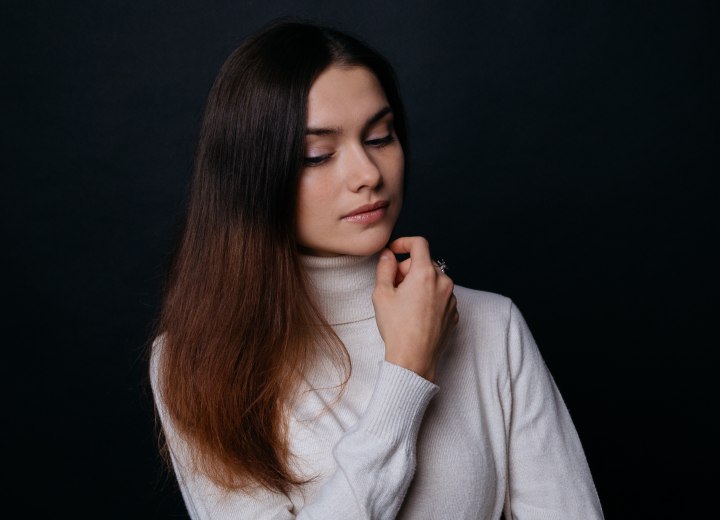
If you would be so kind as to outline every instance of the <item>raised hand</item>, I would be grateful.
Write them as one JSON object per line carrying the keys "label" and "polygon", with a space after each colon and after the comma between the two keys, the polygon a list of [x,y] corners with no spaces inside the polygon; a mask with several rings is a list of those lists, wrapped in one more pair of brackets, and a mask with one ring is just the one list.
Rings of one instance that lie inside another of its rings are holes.
{"label": "raised hand", "polygon": [[[454,284],[450,277],[440,271],[431,258],[428,241],[422,237],[401,237],[389,244],[389,248],[382,251],[377,265],[376,284],[372,297],[378,328],[385,344],[385,360],[411,370],[430,381],[434,381],[437,362],[445,338],[450,330],[458,321],[457,302],[453,292]],[[410,257],[399,264],[394,253],[409,253]]]}

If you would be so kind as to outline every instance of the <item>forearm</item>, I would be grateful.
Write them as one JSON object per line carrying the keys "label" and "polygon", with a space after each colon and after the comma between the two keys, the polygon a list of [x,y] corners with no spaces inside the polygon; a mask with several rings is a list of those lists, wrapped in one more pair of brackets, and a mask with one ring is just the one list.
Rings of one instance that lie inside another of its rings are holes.
{"label": "forearm", "polygon": [[415,452],[417,433],[426,407],[438,387],[407,369],[383,361],[375,389],[366,412],[356,425],[339,440],[333,451],[337,466],[335,473],[321,489],[315,500],[305,506],[298,519],[306,518],[316,520],[344,518],[351,519],[391,519],[396,517],[413,476],[415,467]]}
{"label": "forearm", "polygon": [[175,469],[189,513],[194,520],[226,520],[242,518],[252,518],[258,520],[325,520],[394,519],[401,506],[415,469],[415,448],[418,430],[427,405],[439,387],[408,370],[383,361],[372,396],[364,413],[357,423],[338,440],[333,450],[336,467],[334,472],[302,506],[297,506],[286,496],[268,491],[259,491],[255,493],[226,492],[212,484],[206,477],[191,471],[189,463],[189,451],[186,445],[165,429],[174,454]]}

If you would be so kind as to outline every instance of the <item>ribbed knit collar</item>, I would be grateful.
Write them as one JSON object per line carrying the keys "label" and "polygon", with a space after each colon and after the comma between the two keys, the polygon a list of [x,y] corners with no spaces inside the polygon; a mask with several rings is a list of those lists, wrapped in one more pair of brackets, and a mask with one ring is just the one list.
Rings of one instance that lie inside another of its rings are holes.
{"label": "ribbed knit collar", "polygon": [[302,264],[306,269],[311,287],[315,292],[316,300],[328,323],[335,325],[360,321],[374,317],[375,313],[371,298],[375,283],[375,272],[378,254],[368,256],[352,256],[348,255],[333,257],[325,257],[301,255]]}

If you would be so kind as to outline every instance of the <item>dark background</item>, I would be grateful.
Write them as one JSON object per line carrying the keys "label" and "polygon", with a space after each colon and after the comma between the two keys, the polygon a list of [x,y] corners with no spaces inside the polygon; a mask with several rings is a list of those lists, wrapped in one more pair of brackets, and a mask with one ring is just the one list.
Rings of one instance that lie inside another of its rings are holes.
{"label": "dark background", "polygon": [[143,349],[159,304],[161,276],[182,210],[203,104],[218,67],[243,37],[278,15],[306,15],[358,34],[387,55],[396,66],[409,114],[411,144],[406,205],[397,232],[428,236],[434,256],[446,258],[456,284],[509,295],[521,309],[564,396],[581,437],[607,518],[688,518],[708,513],[717,493],[716,461],[716,294],[717,191],[710,185],[718,170],[718,117],[717,2],[550,1],[410,2],[234,1],[40,2],[3,3],[2,136],[5,299],[4,379],[8,384],[4,422],[11,436],[4,446],[6,487],[24,517],[50,512],[97,518],[182,518],[183,506],[171,480],[164,481],[156,452],[151,405],[144,383]]}

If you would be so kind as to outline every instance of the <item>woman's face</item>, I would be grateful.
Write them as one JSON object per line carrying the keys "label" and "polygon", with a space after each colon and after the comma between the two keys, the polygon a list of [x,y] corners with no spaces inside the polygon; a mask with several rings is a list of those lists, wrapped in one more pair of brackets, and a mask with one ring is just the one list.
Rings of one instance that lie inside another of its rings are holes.
{"label": "woman's face", "polygon": [[404,168],[404,157],[402,148],[393,127],[393,116],[384,92],[375,75],[366,68],[330,66],[317,77],[309,92],[304,164],[299,180],[297,212],[297,237],[303,252],[318,256],[355,255],[371,255],[382,249],[388,241],[401,209]]}

